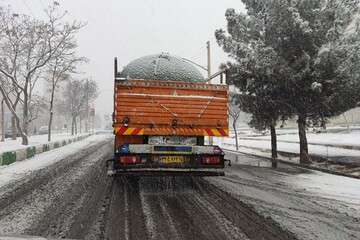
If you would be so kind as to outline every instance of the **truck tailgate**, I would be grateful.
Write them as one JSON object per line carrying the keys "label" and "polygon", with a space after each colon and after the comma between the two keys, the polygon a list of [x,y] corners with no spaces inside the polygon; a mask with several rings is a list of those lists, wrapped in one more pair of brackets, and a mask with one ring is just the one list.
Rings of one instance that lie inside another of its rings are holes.
{"label": "truck tailgate", "polygon": [[228,136],[228,86],[202,83],[193,83],[169,81],[145,80],[115,80],[114,110],[114,125],[115,133],[119,135],[168,135],[191,136]]}

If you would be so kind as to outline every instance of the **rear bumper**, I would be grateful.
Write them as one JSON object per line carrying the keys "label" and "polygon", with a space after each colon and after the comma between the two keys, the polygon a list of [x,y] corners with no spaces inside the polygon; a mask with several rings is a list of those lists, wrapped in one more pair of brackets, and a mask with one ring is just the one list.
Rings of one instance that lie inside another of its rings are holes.
{"label": "rear bumper", "polygon": [[192,161],[187,163],[181,164],[162,164],[151,162],[144,163],[140,164],[134,164],[124,165],[119,163],[117,156],[115,156],[115,159],[111,159],[107,161],[107,174],[110,176],[114,176],[119,175],[123,176],[127,175],[138,176],[198,176],[224,176],[224,160],[222,155],[221,160],[219,164],[211,165],[203,165],[196,161]]}
{"label": "rear bumper", "polygon": [[150,175],[152,176],[157,175],[182,175],[205,176],[220,176],[224,175],[223,170],[225,166],[224,153],[218,146],[195,146],[169,145],[130,144],[124,145],[115,150],[114,159],[108,161],[108,175],[139,175],[143,176]]}
{"label": "rear bumper", "polygon": [[219,169],[189,169],[167,168],[139,168],[137,169],[125,169],[127,170],[120,169],[108,170],[108,175],[111,176],[152,176],[150,177],[159,176],[197,176],[201,177],[206,176],[223,176],[225,175],[223,171]]}
{"label": "rear bumper", "polygon": [[203,164],[201,161],[201,156],[185,156],[188,157],[188,161],[183,163],[164,163],[148,160],[144,162],[135,164],[122,164],[119,159],[121,155],[115,155],[115,159],[113,161],[113,168],[117,170],[122,170],[145,169],[165,169],[163,170],[170,169],[186,170],[193,169],[223,169],[225,166],[225,162],[224,157],[225,156],[221,155],[216,156],[219,157],[219,162],[214,164]]}

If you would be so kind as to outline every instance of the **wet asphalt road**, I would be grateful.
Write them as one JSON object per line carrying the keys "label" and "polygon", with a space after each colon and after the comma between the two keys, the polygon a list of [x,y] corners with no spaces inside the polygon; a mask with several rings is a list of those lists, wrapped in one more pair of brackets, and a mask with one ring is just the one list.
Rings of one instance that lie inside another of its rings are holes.
{"label": "wet asphalt road", "polygon": [[202,178],[196,177],[192,178],[182,177],[169,177],[153,178],[148,177],[144,178],[118,178],[114,180],[112,188],[110,206],[106,217],[107,221],[104,238],[111,239],[233,239],[295,239],[292,235],[284,231],[270,219],[266,219],[260,216],[250,207],[237,200],[230,195],[215,187]]}

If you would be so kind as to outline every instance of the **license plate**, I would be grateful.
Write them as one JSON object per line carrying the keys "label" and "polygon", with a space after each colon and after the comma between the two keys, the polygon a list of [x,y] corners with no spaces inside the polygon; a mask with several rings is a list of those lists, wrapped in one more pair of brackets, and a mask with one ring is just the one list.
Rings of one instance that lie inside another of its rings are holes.
{"label": "license plate", "polygon": [[161,162],[166,164],[173,163],[183,163],[184,161],[184,157],[182,156],[161,156],[160,159]]}

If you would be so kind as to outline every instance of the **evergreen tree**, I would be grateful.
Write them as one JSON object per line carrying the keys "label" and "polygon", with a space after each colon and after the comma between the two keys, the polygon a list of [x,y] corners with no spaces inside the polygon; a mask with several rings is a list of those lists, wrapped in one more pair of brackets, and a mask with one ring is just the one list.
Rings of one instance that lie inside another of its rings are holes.
{"label": "evergreen tree", "polygon": [[[238,14],[232,9],[227,10],[226,17],[228,24],[228,35],[222,30],[217,30],[216,35],[218,42],[229,55],[235,59],[237,68],[244,72],[238,79],[239,83],[244,77],[250,79],[255,70],[249,69],[250,59],[256,58],[256,47],[261,43],[263,49],[268,49],[272,61],[277,67],[276,81],[273,88],[275,92],[280,90],[282,97],[280,97],[286,106],[287,116],[296,115],[299,129],[300,147],[300,159],[303,164],[309,162],[306,132],[307,124],[324,125],[329,118],[340,114],[356,106],[359,101],[359,48],[360,44],[359,25],[359,0],[350,1],[336,0],[242,0],[247,8],[247,14]],[[263,59],[257,59],[257,63],[262,63]]]}
{"label": "evergreen tree", "polygon": [[259,130],[270,129],[272,151],[273,167],[277,167],[277,160],[276,126],[278,121],[287,119],[291,113],[291,109],[287,102],[288,98],[281,82],[285,82],[286,73],[286,69],[281,59],[270,45],[267,44],[265,27],[266,27],[264,20],[253,18],[249,18],[244,15],[236,14],[234,10],[230,9],[226,14],[228,22],[228,29],[230,36],[226,36],[223,30],[219,30],[215,33],[218,42],[224,49],[228,53],[237,60],[235,63],[228,62],[228,80],[233,84],[240,89],[241,93],[237,95],[237,100],[240,107],[244,112],[251,113],[252,117],[249,125]]}

